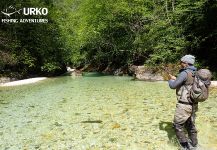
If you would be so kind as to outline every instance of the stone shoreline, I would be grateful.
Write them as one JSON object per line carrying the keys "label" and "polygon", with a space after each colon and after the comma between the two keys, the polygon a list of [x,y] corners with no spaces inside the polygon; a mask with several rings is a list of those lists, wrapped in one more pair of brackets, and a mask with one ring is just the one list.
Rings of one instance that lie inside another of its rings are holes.
{"label": "stone shoreline", "polygon": [[47,77],[35,77],[37,78],[32,78],[21,80],[14,81],[5,83],[1,83],[0,86],[4,86],[2,87],[7,86],[15,86],[28,84],[33,83],[35,83],[39,81],[47,79]]}
{"label": "stone shoreline", "polygon": [[[47,79],[47,77],[34,77],[36,78],[32,78],[20,80],[3,83],[0,83],[0,86],[12,86],[23,85],[28,84],[35,83],[39,81]],[[211,87],[217,87],[217,81],[211,81]],[[160,80],[155,80],[158,81]],[[144,79],[143,81],[145,81]],[[161,79],[160,81],[162,81]]]}

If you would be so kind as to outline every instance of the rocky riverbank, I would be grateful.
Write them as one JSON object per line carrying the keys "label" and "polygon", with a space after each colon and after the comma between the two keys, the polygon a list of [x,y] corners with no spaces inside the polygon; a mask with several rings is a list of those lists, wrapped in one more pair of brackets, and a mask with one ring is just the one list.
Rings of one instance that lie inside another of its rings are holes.
{"label": "rocky riverbank", "polygon": [[[123,68],[120,68],[115,70],[111,73],[110,71],[110,75],[111,74],[118,76],[127,75],[131,74],[130,75],[134,76],[134,79],[144,81],[165,81],[166,79],[164,74],[159,71],[157,71],[153,69],[148,68],[144,66],[137,66],[133,65],[128,67],[128,71],[126,71],[126,67],[123,71]],[[13,86],[27,84],[33,83],[46,79],[46,77],[39,77],[26,79],[22,80],[18,80],[14,78],[5,77],[1,77],[0,80],[0,86]],[[84,75],[84,74],[83,70],[73,69],[69,67],[67,67],[67,72],[64,74],[62,75],[76,76],[80,76]],[[217,81],[212,81],[211,83],[211,87],[217,87]],[[109,74],[107,69],[102,73]]]}
{"label": "rocky riverbank", "polygon": [[0,77],[0,84],[3,83],[1,84],[14,81],[18,80],[16,78],[4,77]]}
{"label": "rocky riverbank", "polygon": [[10,82],[4,83],[0,83],[0,86],[12,86],[23,85],[33,83],[37,83],[35,82],[41,81],[47,79],[47,77],[36,77],[38,78],[33,78],[21,80],[14,81],[8,80],[6,81],[12,81]]}
{"label": "rocky riverbank", "polygon": [[137,66],[133,65],[129,67],[129,69],[133,74],[133,75],[135,78],[136,79],[144,81],[163,81],[165,80],[162,74],[158,71],[151,69],[146,68],[148,67],[142,66]]}
{"label": "rocky riverbank", "polygon": [[[144,66],[131,66],[130,69],[133,72],[135,79],[145,81],[165,81],[166,79],[165,74],[162,73],[162,72],[150,69],[146,69],[148,68]],[[217,87],[217,81],[211,81],[211,87]]]}

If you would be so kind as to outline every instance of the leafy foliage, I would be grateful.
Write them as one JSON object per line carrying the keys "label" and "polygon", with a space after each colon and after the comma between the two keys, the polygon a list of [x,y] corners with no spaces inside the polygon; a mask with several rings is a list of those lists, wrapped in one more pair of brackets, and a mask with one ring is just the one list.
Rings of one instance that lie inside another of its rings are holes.
{"label": "leafy foliage", "polygon": [[0,55],[4,57],[0,62],[0,66],[3,71],[8,69],[14,71],[23,72],[23,74],[36,73],[56,74],[64,72],[66,65],[81,68],[90,65],[100,71],[110,68],[119,68],[131,64],[140,65],[145,64],[153,66],[161,64],[167,64],[177,62],[182,55],[189,53],[194,54],[198,58],[199,66],[209,66],[213,71],[217,69],[215,62],[217,58],[216,47],[217,23],[215,15],[217,11],[217,2],[213,0],[200,0],[196,1],[188,0],[174,0],[170,1],[166,0],[111,0],[107,1],[101,0],[75,0],[43,1],[39,0],[35,1],[16,1],[12,0],[6,1],[1,1],[2,7],[10,4],[14,4],[18,7],[20,6],[45,7],[49,8],[49,24],[2,24],[0,31]]}

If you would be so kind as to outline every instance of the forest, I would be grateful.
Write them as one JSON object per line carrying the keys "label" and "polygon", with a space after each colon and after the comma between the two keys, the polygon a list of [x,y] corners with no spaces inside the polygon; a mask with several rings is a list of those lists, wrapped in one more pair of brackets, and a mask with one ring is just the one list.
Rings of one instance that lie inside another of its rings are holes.
{"label": "forest", "polygon": [[[38,76],[42,75],[49,76],[54,76],[63,74],[66,70],[66,66],[79,69],[86,69],[89,71],[95,71],[114,70],[120,68],[128,68],[129,65],[137,65],[158,66],[166,64],[177,64],[182,56],[186,54],[191,54],[196,56],[198,68],[209,68],[213,73],[216,79],[217,75],[217,66],[216,62],[217,58],[217,0],[106,0],[15,0],[0,0],[0,10],[13,6],[14,8],[35,7],[48,9],[48,15],[23,16],[22,14],[14,14],[9,17],[0,12],[1,23],[0,28],[0,76],[6,76],[20,78],[25,78],[29,76]],[[38,19],[47,17],[49,23],[6,23],[2,22],[2,18],[36,18]]]}

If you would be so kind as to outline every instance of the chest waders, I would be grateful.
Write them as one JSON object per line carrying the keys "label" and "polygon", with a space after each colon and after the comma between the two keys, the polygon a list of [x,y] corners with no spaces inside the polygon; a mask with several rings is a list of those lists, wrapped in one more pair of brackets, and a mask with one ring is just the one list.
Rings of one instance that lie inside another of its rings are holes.
{"label": "chest waders", "polygon": [[[187,79],[183,84],[179,90],[181,90],[181,94],[179,98],[178,97],[178,102],[176,106],[176,110],[175,112],[173,124],[177,138],[182,148],[189,149],[190,146],[196,147],[198,143],[197,136],[197,131],[195,125],[195,117],[196,117],[195,113],[197,110],[198,106],[197,102],[196,104],[190,99],[190,95],[189,91],[193,82],[193,75],[190,71],[186,71],[187,75]],[[189,137],[186,137],[184,129],[186,129]]]}

